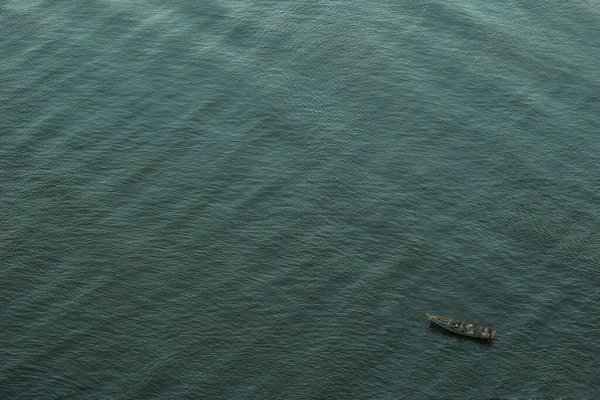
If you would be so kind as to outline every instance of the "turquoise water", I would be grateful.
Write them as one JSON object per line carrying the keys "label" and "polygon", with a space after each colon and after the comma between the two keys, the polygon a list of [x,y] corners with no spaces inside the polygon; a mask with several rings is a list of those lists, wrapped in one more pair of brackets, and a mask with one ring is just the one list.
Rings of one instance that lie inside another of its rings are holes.
{"label": "turquoise water", "polygon": [[[431,398],[600,398],[600,3],[593,0],[549,1],[376,1],[4,0],[0,3],[0,292],[0,398],[398,399]],[[453,315],[496,327],[496,342],[491,346],[442,334],[428,328],[425,312]]]}

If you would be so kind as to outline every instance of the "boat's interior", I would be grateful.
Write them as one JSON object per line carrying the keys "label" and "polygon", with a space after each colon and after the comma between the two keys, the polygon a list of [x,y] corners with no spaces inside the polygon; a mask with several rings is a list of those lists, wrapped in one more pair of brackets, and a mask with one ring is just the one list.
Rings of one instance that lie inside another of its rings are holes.
{"label": "boat's interior", "polygon": [[462,334],[472,336],[476,336],[486,338],[490,336],[493,338],[495,331],[494,329],[486,326],[472,323],[468,321],[458,319],[444,316],[426,314],[429,320],[452,331]]}

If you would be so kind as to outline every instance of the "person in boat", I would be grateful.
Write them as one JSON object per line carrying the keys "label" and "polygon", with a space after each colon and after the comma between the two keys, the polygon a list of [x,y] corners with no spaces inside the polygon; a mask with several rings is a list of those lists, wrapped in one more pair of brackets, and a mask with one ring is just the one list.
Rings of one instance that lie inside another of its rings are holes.
{"label": "person in boat", "polygon": [[466,327],[467,332],[469,335],[473,335],[475,333],[473,328],[473,324],[468,324]]}

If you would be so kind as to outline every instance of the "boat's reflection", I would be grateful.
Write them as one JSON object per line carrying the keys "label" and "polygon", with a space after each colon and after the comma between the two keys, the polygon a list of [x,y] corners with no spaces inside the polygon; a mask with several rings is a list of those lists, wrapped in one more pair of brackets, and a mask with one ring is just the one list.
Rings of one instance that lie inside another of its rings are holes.
{"label": "boat's reflection", "polygon": [[492,346],[494,341],[491,342],[486,339],[477,338],[473,337],[465,336],[455,333],[443,328],[432,322],[429,322],[429,330],[436,334],[443,336],[451,337],[460,340],[465,340],[485,345]]}

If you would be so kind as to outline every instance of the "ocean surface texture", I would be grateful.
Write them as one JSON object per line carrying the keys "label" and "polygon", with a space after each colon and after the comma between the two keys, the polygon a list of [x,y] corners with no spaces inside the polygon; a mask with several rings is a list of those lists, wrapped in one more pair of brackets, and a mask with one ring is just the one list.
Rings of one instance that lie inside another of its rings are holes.
{"label": "ocean surface texture", "polygon": [[[600,399],[600,2],[596,0],[279,0],[0,0],[0,399],[106,398],[293,399],[538,399]],[[496,327],[496,341],[491,345],[451,336],[428,327],[425,312],[461,317]]]}

